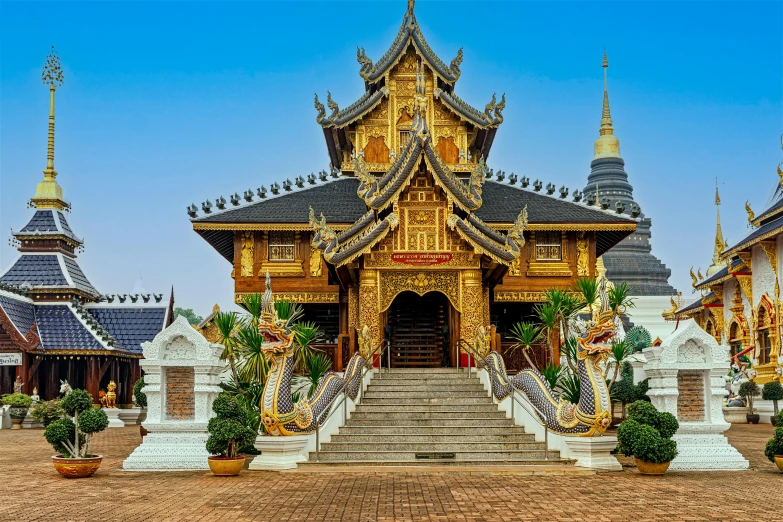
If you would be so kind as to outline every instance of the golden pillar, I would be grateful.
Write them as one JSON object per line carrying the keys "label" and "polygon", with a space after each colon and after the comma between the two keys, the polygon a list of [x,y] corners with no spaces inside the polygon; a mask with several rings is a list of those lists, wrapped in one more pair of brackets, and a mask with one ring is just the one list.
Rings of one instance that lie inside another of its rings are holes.
{"label": "golden pillar", "polygon": [[364,269],[360,271],[359,301],[358,328],[369,327],[373,346],[377,346],[381,339],[380,318],[380,314],[378,298],[378,270]]}
{"label": "golden pillar", "polygon": [[461,296],[460,337],[465,340],[472,343],[477,329],[484,321],[485,310],[483,285],[482,284],[482,274],[480,270],[465,270],[461,272]]}
{"label": "golden pillar", "polygon": [[352,334],[358,329],[360,328],[359,321],[359,297],[360,293],[358,285],[354,285],[348,288],[348,332]]}

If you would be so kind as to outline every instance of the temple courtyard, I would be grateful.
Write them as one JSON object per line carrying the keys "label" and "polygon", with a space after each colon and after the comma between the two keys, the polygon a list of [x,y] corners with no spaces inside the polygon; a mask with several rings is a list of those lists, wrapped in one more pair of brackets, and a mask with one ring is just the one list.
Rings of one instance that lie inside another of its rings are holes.
{"label": "temple courtyard", "polygon": [[310,472],[272,472],[244,471],[239,477],[214,477],[209,471],[132,473],[120,470],[122,461],[141,442],[138,426],[107,430],[97,435],[93,443],[95,451],[104,455],[103,465],[91,479],[71,480],[60,477],[50,463],[52,451],[44,439],[42,430],[0,431],[0,465],[6,494],[0,507],[0,520],[24,521],[29,520],[179,520],[329,521],[532,520],[573,521],[594,520],[675,521],[770,521],[782,519],[780,502],[770,493],[783,487],[783,476],[763,455],[763,445],[772,432],[770,425],[733,425],[727,434],[730,441],[751,462],[751,472],[669,472],[663,477],[640,476],[628,459],[622,459],[625,471],[599,474],[572,468],[518,467],[519,474],[497,473],[498,468],[480,468],[474,472],[451,471],[446,467],[399,471],[377,468],[369,473],[350,469],[338,474],[317,468]]}

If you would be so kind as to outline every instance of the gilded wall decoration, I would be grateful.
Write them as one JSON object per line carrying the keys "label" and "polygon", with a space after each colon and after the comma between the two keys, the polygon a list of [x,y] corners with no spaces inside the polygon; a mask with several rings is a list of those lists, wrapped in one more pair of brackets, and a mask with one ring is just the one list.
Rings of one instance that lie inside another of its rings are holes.
{"label": "gilded wall decoration", "polygon": [[577,237],[577,276],[582,277],[588,277],[590,272],[589,268],[589,241],[585,232],[578,232]]}
{"label": "gilded wall decoration", "polygon": [[543,292],[523,291],[500,291],[494,290],[494,302],[546,302],[546,297]]}
{"label": "gilded wall decoration", "polygon": [[387,310],[397,295],[404,291],[412,291],[420,295],[433,291],[438,291],[447,297],[456,310],[460,310],[460,296],[459,271],[442,271],[380,271],[380,279],[379,283],[380,293],[380,311]]}
{"label": "gilded wall decoration", "polygon": [[482,294],[483,308],[483,319],[482,324],[487,325],[491,324],[490,309],[490,290],[488,286],[483,286]]}
{"label": "gilded wall decoration", "polygon": [[241,238],[241,255],[240,272],[242,277],[253,277],[254,257],[254,233],[249,231],[247,232],[243,232]]}
{"label": "gilded wall decoration", "polygon": [[310,263],[310,273],[311,277],[321,277],[323,272],[323,263],[322,254],[321,250],[315,248],[311,248]]}
{"label": "gilded wall decoration", "polygon": [[518,256],[510,265],[508,270],[507,275],[511,277],[521,277],[521,267],[520,269],[521,261],[521,256]]}
{"label": "gilded wall decoration", "polygon": [[[275,301],[288,301],[303,304],[335,304],[339,303],[339,294],[331,292],[275,292],[274,297]],[[237,292],[234,297],[235,303],[243,303],[245,296],[255,294],[254,292]]]}
{"label": "gilded wall decoration", "polygon": [[360,273],[359,300],[359,324],[363,326],[368,326],[370,330],[373,345],[377,346],[381,339],[380,316],[378,293],[378,271],[374,270],[362,269]]}
{"label": "gilded wall decoration", "polygon": [[464,339],[474,339],[477,329],[482,326],[484,313],[483,295],[484,296],[481,273],[481,270],[466,270],[460,273],[462,277],[461,294],[460,337]]}
{"label": "gilded wall decoration", "polygon": [[711,307],[708,309],[713,319],[715,327],[713,335],[718,343],[721,343],[721,338],[724,331],[724,324],[723,307]]}
{"label": "gilded wall decoration", "polygon": [[[374,251],[364,256],[364,266],[368,268],[380,268],[400,270],[421,270],[420,267],[393,260],[396,252],[390,251]],[[452,258],[448,261],[436,264],[438,269],[449,268],[479,268],[480,264],[481,256],[468,251],[453,251],[448,253]],[[430,252],[436,254],[440,252]]]}
{"label": "gilded wall decoration", "polygon": [[752,275],[737,275],[736,278],[745,295],[747,300],[752,306],[753,302],[752,279]]}
{"label": "gilded wall decoration", "polygon": [[348,324],[349,332],[353,332],[354,329],[358,329],[359,327],[359,285],[354,285],[348,288]]}

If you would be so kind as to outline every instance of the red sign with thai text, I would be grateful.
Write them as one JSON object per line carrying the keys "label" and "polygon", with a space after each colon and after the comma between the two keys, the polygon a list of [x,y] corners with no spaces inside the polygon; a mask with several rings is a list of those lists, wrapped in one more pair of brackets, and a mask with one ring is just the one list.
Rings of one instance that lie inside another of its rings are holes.
{"label": "red sign with thai text", "polygon": [[452,260],[452,253],[394,253],[391,257],[392,261],[405,264],[417,266],[431,266],[446,263]]}

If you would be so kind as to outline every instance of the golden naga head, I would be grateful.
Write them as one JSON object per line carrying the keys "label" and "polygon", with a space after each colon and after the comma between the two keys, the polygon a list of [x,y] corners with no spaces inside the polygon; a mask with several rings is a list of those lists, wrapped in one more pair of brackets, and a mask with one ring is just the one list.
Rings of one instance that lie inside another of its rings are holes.
{"label": "golden naga head", "polygon": [[261,350],[267,358],[288,355],[293,352],[293,345],[295,334],[288,322],[279,318],[274,305],[271,284],[271,277],[267,271],[266,276],[265,291],[262,298],[262,305],[261,320],[259,324],[259,333],[264,339]]}
{"label": "golden naga head", "polygon": [[612,348],[612,340],[616,331],[610,304],[606,288],[607,282],[605,278],[600,281],[599,289],[600,309],[594,313],[593,320],[589,322],[587,332],[579,338],[578,343],[587,355],[607,354],[611,352]]}

